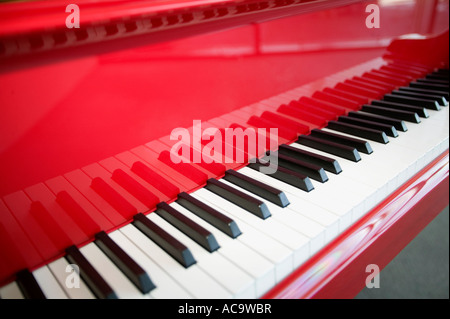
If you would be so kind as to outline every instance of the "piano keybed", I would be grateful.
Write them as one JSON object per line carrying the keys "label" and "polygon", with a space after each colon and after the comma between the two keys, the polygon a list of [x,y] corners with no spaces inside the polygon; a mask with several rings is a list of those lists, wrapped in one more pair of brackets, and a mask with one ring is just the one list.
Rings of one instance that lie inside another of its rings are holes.
{"label": "piano keybed", "polygon": [[[258,161],[243,167],[237,163],[223,165],[183,164],[182,168],[163,161],[161,154],[168,151],[173,141],[163,138],[7,196],[0,202],[1,274],[4,285],[0,289],[0,298],[153,298],[160,299],[219,298],[260,298],[433,160],[448,149],[448,70],[430,69],[408,62],[387,62],[377,59],[209,121],[210,125],[223,128],[236,124],[244,127],[267,128],[266,123],[279,128],[278,171],[272,176],[261,172],[262,163]],[[79,270],[82,280],[75,276]]]}

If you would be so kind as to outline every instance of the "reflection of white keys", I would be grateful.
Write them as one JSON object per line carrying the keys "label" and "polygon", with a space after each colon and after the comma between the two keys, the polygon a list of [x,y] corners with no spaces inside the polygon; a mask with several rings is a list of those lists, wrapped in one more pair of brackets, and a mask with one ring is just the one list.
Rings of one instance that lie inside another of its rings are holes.
{"label": "reflection of white keys", "polygon": [[[82,279],[73,267],[69,265],[68,261],[64,258],[60,258],[48,264],[49,268],[69,298],[74,299],[94,299],[96,298]],[[68,277],[73,276],[75,277]]]}
{"label": "reflection of white keys", "polygon": [[149,292],[154,298],[161,299],[190,299],[193,297],[180,286],[156,264],[148,257],[122,233],[118,230],[109,234],[110,238],[118,245],[137,263],[145,270],[156,287]]}
{"label": "reflection of white keys", "polygon": [[[228,212],[227,205],[231,205],[231,203],[224,201],[217,195],[204,189],[200,189],[190,194],[194,197],[236,221],[243,234],[239,238],[259,253],[266,257],[276,265],[276,277],[277,281],[283,278],[291,272],[293,271],[294,263],[294,257],[291,249],[269,235],[261,231],[250,222],[244,220],[245,217],[240,218]],[[232,208],[238,210],[239,207],[233,205]],[[244,212],[245,214],[249,214],[248,212]]]}
{"label": "reflection of white keys", "polygon": [[213,278],[231,293],[235,298],[256,298],[256,293],[253,279],[247,274],[233,264],[216,251],[211,253],[206,250],[170,224],[154,212],[146,216],[152,221],[182,243],[190,250],[196,261],[196,265]]}
{"label": "reflection of white keys", "polygon": [[79,249],[84,256],[111,287],[116,294],[121,299],[136,299],[149,298],[149,294],[143,295],[113,263],[93,242]]}
{"label": "reflection of white keys", "polygon": [[153,261],[194,297],[202,299],[230,298],[233,296],[212,278],[206,274],[195,264],[187,268],[183,267],[175,260],[133,225],[129,224],[121,228],[120,231],[145,253]]}
{"label": "reflection of white keys", "polygon": [[55,278],[47,266],[42,267],[37,269],[32,273],[37,282],[44,294],[47,299],[67,299],[68,297]]}
{"label": "reflection of white keys", "polygon": [[174,208],[179,212],[202,227],[206,229],[212,233],[220,245],[219,253],[223,254],[228,259],[247,273],[255,280],[256,295],[257,297],[262,295],[275,285],[275,265],[271,262],[247,246],[240,239],[243,234],[242,234],[236,238],[232,238],[223,233],[213,226],[203,220],[180,205],[175,202],[170,204]]}
{"label": "reflection of white keys", "polygon": [[1,299],[24,299],[24,297],[18,285],[15,281],[12,282],[0,288],[0,295]]}

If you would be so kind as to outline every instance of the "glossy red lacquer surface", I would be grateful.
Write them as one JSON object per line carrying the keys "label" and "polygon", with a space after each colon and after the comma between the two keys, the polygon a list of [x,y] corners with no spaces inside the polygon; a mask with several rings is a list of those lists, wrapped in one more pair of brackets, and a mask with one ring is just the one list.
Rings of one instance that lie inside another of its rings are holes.
{"label": "glossy red lacquer surface", "polygon": [[[187,170],[178,170],[160,160],[170,146],[164,138],[176,127],[190,127],[194,120],[216,120],[221,123],[260,127],[265,107],[243,107],[383,55],[396,36],[414,32],[429,33],[428,38],[442,33],[448,26],[448,0],[425,5],[422,1],[380,2],[382,29],[368,29],[365,24],[367,1],[267,1],[272,4],[282,3],[281,8],[265,8],[263,2],[254,7],[255,1],[206,1],[198,2],[162,1],[136,4],[123,1],[109,2],[80,2],[87,19],[81,21],[88,38],[60,28],[64,1],[2,4],[3,31],[0,35],[0,189],[2,217],[0,225],[3,245],[0,251],[0,280],[11,280],[15,271],[25,267],[32,269],[61,255],[68,244],[82,244],[89,240],[92,229],[111,230],[127,222],[136,211],[151,212],[156,201],[141,201],[131,194],[138,192],[130,177],[152,190],[159,200],[169,199],[134,173],[131,166],[140,160],[181,190],[190,191],[202,185],[206,177],[221,176],[224,167],[211,168],[196,163]],[[120,12],[137,23],[145,21],[147,13],[155,14],[166,22],[161,31],[153,30],[132,36],[119,32],[124,21],[106,21]],[[359,108],[354,102],[349,109],[339,104],[343,98],[330,100],[330,96],[318,92],[313,105],[316,111],[329,107],[342,113]],[[178,16],[191,12],[207,15],[217,13],[211,23],[203,24],[203,18],[195,19],[186,29],[181,23],[172,29],[174,8]],[[47,41],[57,31],[62,31],[65,46],[59,48],[55,39]],[[67,217],[74,212],[79,217],[90,215],[89,226]],[[238,15],[221,16],[221,10],[229,5],[230,12],[244,8]],[[285,143],[293,138],[292,129],[279,139]],[[385,83],[384,93],[397,85]],[[281,104],[272,105],[267,110],[275,111]],[[23,246],[16,247],[15,236]],[[322,126],[319,122],[308,129]],[[22,16],[32,12],[28,20]],[[10,258],[14,259],[14,263],[4,262]],[[316,83],[319,91],[323,83]],[[302,2],[312,7],[301,7]],[[73,205],[71,198],[80,206]]]}

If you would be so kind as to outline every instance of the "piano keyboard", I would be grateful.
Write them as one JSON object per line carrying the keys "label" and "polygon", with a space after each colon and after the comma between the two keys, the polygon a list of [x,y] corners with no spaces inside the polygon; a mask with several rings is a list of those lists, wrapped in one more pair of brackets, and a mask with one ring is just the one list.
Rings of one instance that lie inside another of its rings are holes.
{"label": "piano keyboard", "polygon": [[[0,202],[1,220],[0,272],[4,279],[13,278],[0,288],[0,297],[5,299],[36,298],[146,298],[169,299],[212,298],[260,298],[272,288],[447,149],[449,145],[448,70],[429,70],[421,66],[402,62],[383,63],[378,60],[355,69],[365,70],[362,76],[354,76],[354,69],[321,82],[334,87],[320,88],[309,98],[302,89],[293,90],[253,106],[251,114],[243,110],[227,117],[230,122],[242,124],[253,114],[256,126],[267,123],[279,128],[281,144],[277,151],[279,170],[273,175],[260,173],[261,161],[226,171],[223,178],[216,180],[206,166],[194,165],[177,170],[159,161],[154,151],[142,146],[112,158],[40,184],[4,197]],[[148,214],[149,208],[156,206],[156,211]],[[367,65],[377,67],[367,72]],[[217,120],[210,123],[225,123]]]}

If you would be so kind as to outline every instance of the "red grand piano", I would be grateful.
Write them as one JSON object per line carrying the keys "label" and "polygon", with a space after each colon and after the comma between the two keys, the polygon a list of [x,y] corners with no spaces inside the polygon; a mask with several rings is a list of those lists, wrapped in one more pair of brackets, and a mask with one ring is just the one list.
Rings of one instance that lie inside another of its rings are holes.
{"label": "red grand piano", "polygon": [[80,0],[76,2],[38,0],[0,3],[0,298],[353,298],[366,284],[369,266],[383,267],[448,204],[449,138],[448,1],[392,0],[365,1],[343,0],[214,0],[106,1]]}

